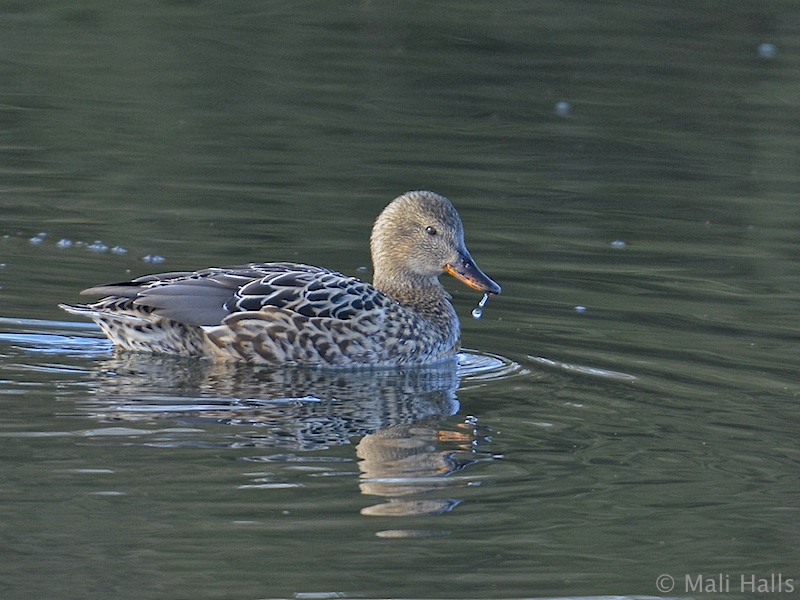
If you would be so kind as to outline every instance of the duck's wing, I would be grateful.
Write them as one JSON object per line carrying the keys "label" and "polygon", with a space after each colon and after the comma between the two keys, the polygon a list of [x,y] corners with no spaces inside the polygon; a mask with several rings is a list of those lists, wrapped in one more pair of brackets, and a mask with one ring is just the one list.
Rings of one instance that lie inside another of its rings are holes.
{"label": "duck's wing", "polygon": [[277,263],[278,268],[269,268],[269,273],[242,286],[227,307],[231,313],[243,311],[259,311],[267,307],[279,308],[304,317],[318,317],[345,320],[395,304],[392,300],[369,284],[337,272],[318,267]]}
{"label": "duck's wing", "polygon": [[248,265],[226,268],[213,268],[192,272],[179,272],[150,275],[130,281],[90,288],[81,293],[89,295],[102,295],[117,299],[128,299],[131,304],[159,316],[188,325],[211,326],[218,325],[227,317],[235,313],[258,311],[271,306],[305,317],[325,317],[337,319],[347,319],[393,303],[390,299],[368,284],[325,268],[293,263],[254,263]]}
{"label": "duck's wing", "polygon": [[101,304],[112,313],[117,306],[121,310],[128,308],[139,309],[187,325],[215,325],[231,313],[225,306],[234,297],[237,290],[262,274],[248,265],[243,267],[206,269],[193,272],[177,272],[149,275],[129,281],[92,287],[83,291],[81,295],[101,295],[107,298],[92,306],[99,308]]}

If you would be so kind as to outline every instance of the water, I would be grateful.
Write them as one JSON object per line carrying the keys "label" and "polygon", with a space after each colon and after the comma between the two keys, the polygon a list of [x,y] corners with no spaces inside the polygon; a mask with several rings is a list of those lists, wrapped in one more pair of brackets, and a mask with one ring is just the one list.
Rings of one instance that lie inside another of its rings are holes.
{"label": "water", "polygon": [[[363,597],[486,598],[696,595],[724,575],[731,588],[719,597],[754,597],[740,580],[798,579],[798,328],[797,193],[798,9],[794,3],[599,3],[579,2],[409,3],[300,4],[142,3],[116,9],[91,1],[75,8],[52,2],[6,4],[0,24],[5,59],[0,67],[3,163],[0,202],[0,449],[4,474],[0,491],[0,596],[4,598],[222,598]],[[84,287],[155,272],[269,260],[308,261],[369,279],[368,235],[374,216],[399,193],[423,187],[450,196],[462,216],[471,256],[504,289],[479,321],[468,317],[480,298],[455,280],[444,280],[462,320],[464,355],[448,368],[325,378],[161,357],[116,354],[94,326],[69,320],[56,303],[77,302]]]}

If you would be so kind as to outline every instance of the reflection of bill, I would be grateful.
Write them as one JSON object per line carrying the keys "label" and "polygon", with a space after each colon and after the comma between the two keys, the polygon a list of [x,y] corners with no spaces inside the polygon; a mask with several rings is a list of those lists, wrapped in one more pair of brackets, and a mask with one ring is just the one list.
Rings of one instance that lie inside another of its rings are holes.
{"label": "reflection of bill", "polygon": [[407,498],[411,495],[445,493],[466,483],[447,476],[478,460],[473,448],[480,435],[475,424],[463,424],[465,431],[437,431],[434,427],[420,424],[390,427],[365,436],[358,445],[357,452],[361,474],[360,488],[363,494],[388,497],[390,501],[363,508],[361,514],[372,516],[399,516],[440,514],[450,510],[460,502],[451,498]]}

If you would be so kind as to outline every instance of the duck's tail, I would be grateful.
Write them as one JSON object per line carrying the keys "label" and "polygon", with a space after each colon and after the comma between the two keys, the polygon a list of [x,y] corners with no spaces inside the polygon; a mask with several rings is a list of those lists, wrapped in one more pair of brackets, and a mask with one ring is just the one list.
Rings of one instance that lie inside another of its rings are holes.
{"label": "duck's tail", "polygon": [[96,305],[71,304],[61,303],[57,305],[67,312],[75,315],[88,318],[97,322],[101,321],[116,321],[116,322],[134,325],[147,323],[148,319],[131,314],[118,312],[101,308]]}
{"label": "duck's tail", "polygon": [[207,356],[216,355],[213,348],[201,327],[183,324],[158,315],[146,307],[135,307],[128,298],[106,298],[96,303],[85,305],[59,304],[61,308],[69,313],[88,318],[98,324],[108,338],[117,346],[126,350],[176,354],[186,356]]}

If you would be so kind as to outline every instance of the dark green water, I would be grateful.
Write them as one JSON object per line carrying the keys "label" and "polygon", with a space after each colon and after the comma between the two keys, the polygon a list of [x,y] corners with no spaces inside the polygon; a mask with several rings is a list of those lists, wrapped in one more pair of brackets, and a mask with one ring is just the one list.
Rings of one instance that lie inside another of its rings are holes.
{"label": "dark green water", "polygon": [[[9,599],[322,598],[495,598],[608,596],[790,597],[800,586],[798,446],[798,255],[800,146],[800,11],[795,2],[299,2],[141,2],[113,8],[101,1],[78,6],[43,0],[0,5],[0,404],[0,597]],[[87,286],[151,272],[270,260],[302,260],[369,279],[368,228],[385,204],[405,190],[425,188],[450,196],[462,215],[471,252],[484,271],[504,287],[477,322],[468,316],[480,297],[452,280],[445,282],[463,321],[462,370],[357,377],[274,376],[251,368],[226,369],[171,358],[114,354],[95,328],[69,320],[56,306]],[[656,587],[660,575],[674,577],[674,587]],[[110,249],[91,252],[97,239]]]}

